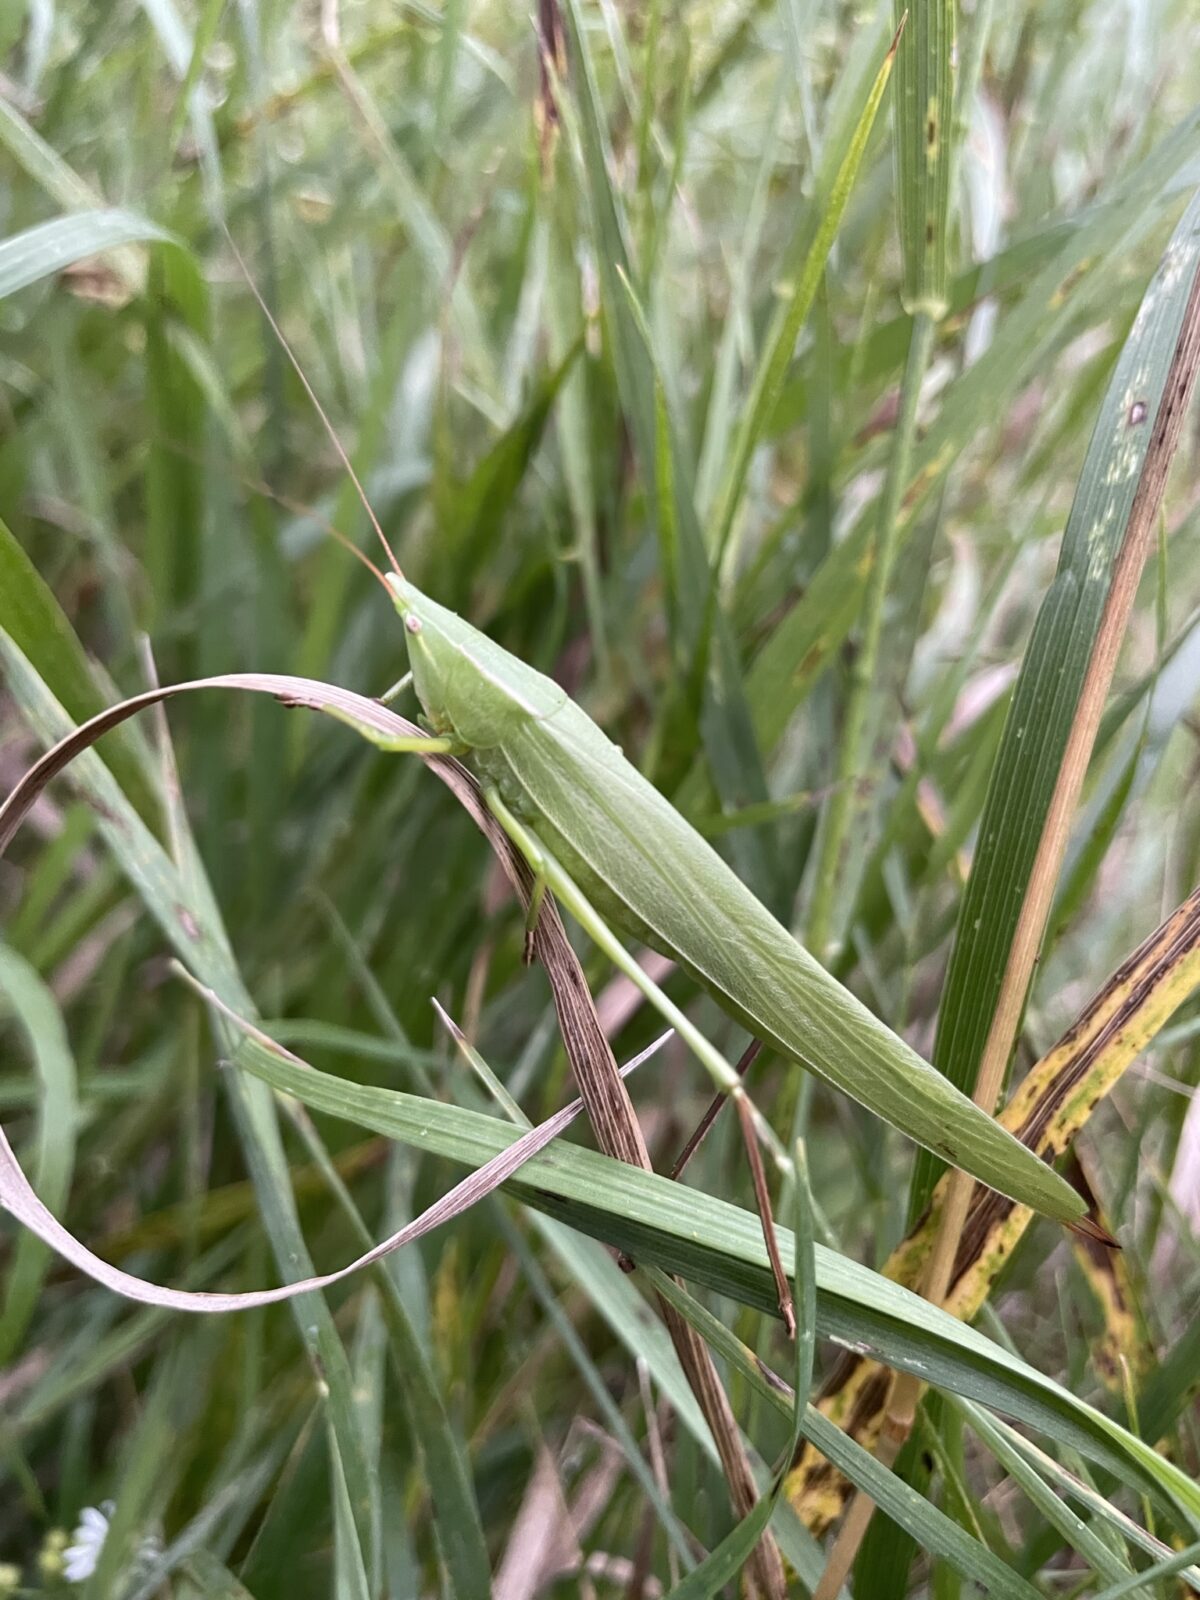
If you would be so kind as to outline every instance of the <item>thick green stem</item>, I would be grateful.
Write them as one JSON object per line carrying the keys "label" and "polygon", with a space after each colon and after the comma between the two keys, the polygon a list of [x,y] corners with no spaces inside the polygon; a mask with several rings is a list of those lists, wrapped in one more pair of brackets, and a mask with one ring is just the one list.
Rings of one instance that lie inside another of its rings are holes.
{"label": "thick green stem", "polygon": [[926,312],[918,312],[914,318],[890,462],[879,509],[876,535],[872,548],[861,639],[851,675],[837,773],[822,833],[818,866],[808,924],[808,946],[822,962],[835,952],[830,950],[834,905],[841,882],[843,859],[851,824],[860,806],[860,782],[870,771],[876,720],[872,709],[886,602],[897,549],[902,496],[910,476],[910,465],[917,424],[919,396],[933,346],[936,322]]}

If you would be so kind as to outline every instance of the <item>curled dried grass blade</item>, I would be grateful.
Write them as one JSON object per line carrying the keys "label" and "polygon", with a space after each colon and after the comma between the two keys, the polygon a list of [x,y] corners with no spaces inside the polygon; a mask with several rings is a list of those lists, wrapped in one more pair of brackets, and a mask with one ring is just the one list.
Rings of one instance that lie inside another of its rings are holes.
{"label": "curled dried grass blade", "polygon": [[[464,1179],[417,1218],[345,1267],[271,1289],[231,1293],[182,1291],[159,1286],[133,1276],[97,1257],[54,1216],[34,1191],[0,1127],[0,1206],[63,1258],[100,1283],[133,1301],[195,1313],[220,1313],[264,1306],[327,1287],[374,1263],[466,1211],[509,1178],[572,1122],[584,1104],[577,1099]],[[270,694],[285,704],[320,710],[360,729],[408,737],[422,730],[374,700],[326,683],[284,675],[244,673],[218,676],[152,689],[105,710],[71,732],[30,767],[0,808],[0,853],[5,849],[47,783],[101,736],[140,711],[186,692],[211,688]],[[304,1062],[230,1007],[210,988],[177,967],[204,999],[241,1033],[248,1046],[304,1066]],[[469,775],[454,763],[430,763],[454,769],[439,773],[463,799],[478,798]],[[628,1071],[645,1059],[645,1053],[623,1070]]]}
{"label": "curled dried grass blade", "polygon": [[[468,1210],[509,1178],[571,1124],[583,1106],[578,1098],[545,1121],[530,1130],[513,1145],[471,1173],[415,1219],[343,1268],[270,1289],[230,1293],[182,1291],[156,1285],[127,1273],[96,1256],[55,1217],[35,1194],[0,1128],[0,1205],[60,1256],[99,1283],[130,1300],[167,1309],[210,1314],[246,1310],[281,1302],[303,1293],[326,1288],[379,1261]],[[302,1066],[305,1062],[226,1006],[212,990],[188,977],[190,984],[256,1047]],[[631,1071],[640,1057],[623,1070]]]}

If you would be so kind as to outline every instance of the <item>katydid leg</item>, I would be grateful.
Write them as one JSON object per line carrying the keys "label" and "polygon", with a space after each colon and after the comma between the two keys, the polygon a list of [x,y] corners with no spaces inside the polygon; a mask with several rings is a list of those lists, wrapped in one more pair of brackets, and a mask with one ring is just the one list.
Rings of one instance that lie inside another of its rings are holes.
{"label": "katydid leg", "polygon": [[365,740],[386,753],[403,753],[423,756],[463,754],[467,748],[461,741],[448,736],[428,735],[417,732],[410,734],[390,734],[372,725],[361,717],[336,705],[328,705],[323,708],[333,717],[349,726]]}
{"label": "katydid leg", "polygon": [[394,736],[384,735],[359,724],[358,729],[371,743],[386,753],[409,753],[421,755],[461,754],[464,747],[452,738],[436,736]]}

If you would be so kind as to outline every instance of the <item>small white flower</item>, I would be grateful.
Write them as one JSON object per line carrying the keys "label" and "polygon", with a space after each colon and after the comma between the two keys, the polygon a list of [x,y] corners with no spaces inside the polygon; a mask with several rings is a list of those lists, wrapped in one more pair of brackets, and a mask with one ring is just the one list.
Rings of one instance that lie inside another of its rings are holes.
{"label": "small white flower", "polygon": [[113,1501],[105,1501],[100,1508],[88,1507],[83,1510],[73,1536],[73,1541],[64,1552],[64,1575],[71,1582],[82,1582],[91,1577],[97,1566],[109,1527],[109,1520],[115,1508]]}

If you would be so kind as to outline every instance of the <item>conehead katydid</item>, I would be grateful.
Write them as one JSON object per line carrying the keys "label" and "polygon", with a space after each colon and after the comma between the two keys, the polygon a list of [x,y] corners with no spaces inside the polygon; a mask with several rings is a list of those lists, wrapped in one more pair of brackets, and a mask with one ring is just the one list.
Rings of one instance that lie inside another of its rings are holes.
{"label": "conehead katydid", "polygon": [[252,291],[300,378],[361,498],[393,570],[383,575],[356,546],[350,547],[385,586],[403,623],[414,687],[431,734],[427,740],[384,741],[365,727],[358,730],[389,749],[457,753],[476,771],[491,810],[536,875],[680,1033],[725,1093],[745,1094],[732,1065],[648,977],[611,930],[610,922],[669,956],[711,993],[725,1011],[781,1056],[800,1063],[945,1160],[1030,1208],[1074,1226],[1085,1218],[1086,1204],[1067,1181],[940,1074],[828,973],[747,888],[715,850],[626,758],[564,689],[418,589],[401,571],[340,441],[281,331],[241,262]]}
{"label": "conehead katydid", "polygon": [[[706,987],[728,1013],[781,1055],[796,1060],[953,1164],[1036,1209],[1070,1223],[1083,1217],[1084,1204],[1068,1183],[967,1099],[833,978],[765,908],[717,854],[560,687],[393,572],[384,578],[405,628],[414,686],[433,736],[464,756],[483,782],[487,802],[535,873],[662,1010],[661,996],[609,930],[612,922],[668,955]],[[738,1089],[738,1076],[669,1001],[667,1015],[727,1093]]]}

